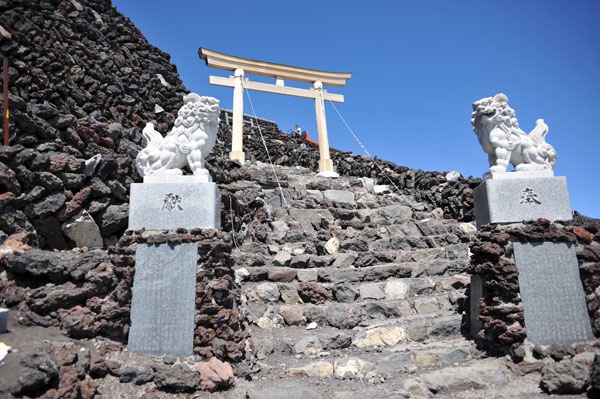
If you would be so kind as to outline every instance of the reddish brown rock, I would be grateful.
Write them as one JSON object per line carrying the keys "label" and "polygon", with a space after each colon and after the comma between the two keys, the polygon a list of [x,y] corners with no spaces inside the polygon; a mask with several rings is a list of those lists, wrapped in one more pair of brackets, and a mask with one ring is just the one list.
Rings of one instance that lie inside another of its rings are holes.
{"label": "reddish brown rock", "polygon": [[68,366],[74,364],[77,360],[77,356],[78,352],[81,347],[76,345],[72,342],[56,342],[51,345],[51,350],[53,355],[61,367],[62,366]]}
{"label": "reddish brown rock", "polygon": [[583,242],[588,244],[592,242],[593,241],[593,237],[591,233],[585,229],[579,226],[575,226],[573,229],[573,233],[577,236],[579,240]]}
{"label": "reddish brown rock", "polygon": [[323,304],[327,301],[333,301],[333,295],[331,289],[326,288],[320,284],[308,282],[304,282],[299,284],[299,289],[298,291],[300,296],[305,303]]}
{"label": "reddish brown rock", "polygon": [[49,172],[56,173],[64,171],[69,172],[77,172],[81,171],[84,166],[84,161],[76,158],[70,155],[63,153],[50,156],[50,161]]}
{"label": "reddish brown rock", "polygon": [[274,271],[270,272],[268,276],[268,280],[276,282],[290,282],[294,280],[297,276],[297,272],[295,269],[282,267],[277,269]]}
{"label": "reddish brown rock", "polygon": [[95,314],[90,309],[80,306],[76,306],[67,310],[63,310],[59,312],[59,318],[61,326],[71,338],[87,338],[96,336],[100,328],[96,325],[95,318]]}
{"label": "reddish brown rock", "polygon": [[20,233],[12,234],[5,240],[4,245],[12,249],[10,250],[24,252],[33,248],[29,245],[28,246],[28,241],[27,234],[23,232]]}
{"label": "reddish brown rock", "polygon": [[110,374],[114,376],[119,376],[121,367],[119,363],[95,356],[91,358],[90,362],[89,371],[89,375],[94,378],[103,378],[107,375]]}
{"label": "reddish brown rock", "polygon": [[198,371],[200,374],[201,381],[200,385],[200,389],[212,392],[216,391],[218,389],[227,389],[234,385],[235,382],[232,368],[230,364],[226,362],[223,362],[214,357],[207,362],[202,362],[198,364]]}
{"label": "reddish brown rock", "polygon": [[11,200],[15,198],[15,194],[11,192],[5,192],[1,194],[0,195],[0,209],[9,204]]}
{"label": "reddish brown rock", "polygon": [[280,309],[279,314],[284,318],[285,322],[289,325],[297,325],[295,326],[305,325],[307,320],[302,311],[302,307],[298,306],[282,306]]}
{"label": "reddish brown rock", "polygon": [[71,200],[66,203],[66,208],[64,214],[65,215],[61,215],[61,219],[66,219],[74,215],[82,209],[84,203],[88,200],[90,196],[92,191],[91,187],[87,186],[89,187],[85,187],[75,194]]}

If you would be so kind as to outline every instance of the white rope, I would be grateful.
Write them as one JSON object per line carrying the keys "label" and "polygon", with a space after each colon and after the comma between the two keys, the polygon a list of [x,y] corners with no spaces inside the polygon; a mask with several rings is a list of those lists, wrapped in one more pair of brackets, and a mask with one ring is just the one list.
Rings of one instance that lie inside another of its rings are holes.
{"label": "white rope", "polygon": [[273,173],[279,189],[281,200],[282,198],[282,204],[287,208],[289,208],[289,205],[286,200],[281,186],[276,172],[264,137],[254,109],[252,101],[250,97],[249,92],[245,85],[244,79],[242,79],[242,87],[246,92],[255,120],[257,124],[260,136],[264,147]]}
{"label": "white rope", "polygon": [[395,189],[405,200],[414,211],[414,207],[410,200],[406,197],[393,181],[383,169],[374,159],[371,155],[367,149],[358,138],[354,132],[343,117],[335,105],[329,100],[327,101],[332,105],[334,109],[345,125],[354,138],[362,148],[365,153],[383,174]]}

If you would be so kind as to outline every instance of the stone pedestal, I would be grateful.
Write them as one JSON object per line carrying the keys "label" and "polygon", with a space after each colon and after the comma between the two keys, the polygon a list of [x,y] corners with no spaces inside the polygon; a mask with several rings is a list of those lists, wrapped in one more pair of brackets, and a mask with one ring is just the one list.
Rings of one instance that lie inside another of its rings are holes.
{"label": "stone pedestal", "polygon": [[[131,328],[129,334],[128,346],[131,351],[141,353],[159,355],[189,356],[193,354],[196,278],[198,254],[198,244],[141,244],[137,247],[131,310]],[[160,230],[167,229],[174,230],[178,228],[193,229],[220,229],[220,193],[215,183],[210,182],[210,175],[177,176],[145,176],[143,184],[131,184],[130,203],[129,230]]]}
{"label": "stone pedestal", "polygon": [[570,344],[594,339],[589,318],[576,255],[574,244],[561,242],[525,243],[515,242],[513,245],[515,262],[519,271],[518,279],[523,306],[528,339],[533,343],[542,345],[561,344]]}
{"label": "stone pedestal", "polygon": [[131,327],[129,332],[128,345],[130,351],[147,354],[160,355],[168,354],[178,356],[189,356],[193,354],[196,272],[198,252],[198,243],[172,245],[168,244],[140,244],[136,251],[136,263],[131,308]]}
{"label": "stone pedestal", "polygon": [[536,220],[543,217],[552,221],[559,220],[572,220],[572,215],[565,177],[529,177],[531,172],[508,172],[499,178],[495,175],[485,180],[474,190],[475,212],[477,228],[492,223],[518,223],[529,220]]}
{"label": "stone pedestal", "polygon": [[[220,193],[215,183],[209,182],[204,183],[198,182],[193,182],[194,176],[172,176],[168,177],[161,177],[160,182],[152,183],[132,184],[130,192],[129,230],[146,229],[159,229],[194,228],[213,229],[220,228]],[[169,179],[173,179],[174,183],[164,183]],[[186,178],[193,181],[187,183]]]}

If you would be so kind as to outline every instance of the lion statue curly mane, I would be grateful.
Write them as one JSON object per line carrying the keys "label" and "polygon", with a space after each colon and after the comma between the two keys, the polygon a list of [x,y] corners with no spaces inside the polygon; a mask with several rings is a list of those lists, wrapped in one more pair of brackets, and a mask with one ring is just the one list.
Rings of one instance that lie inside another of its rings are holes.
{"label": "lion statue curly mane", "polygon": [[205,167],[205,159],[215,145],[219,121],[219,100],[211,97],[200,96],[194,93],[190,93],[184,97],[184,105],[180,109],[171,131],[164,137],[155,130],[153,123],[147,123],[142,133],[147,142],[147,147],[140,151],[136,158],[137,170],[142,177],[154,175],[183,175],[182,169],[188,164],[194,175],[204,175],[210,177],[209,173]]}
{"label": "lion statue curly mane", "polygon": [[484,98],[474,103],[471,123],[481,145],[489,157],[490,172],[505,172],[510,161],[517,171],[552,170],[556,163],[557,155],[553,147],[544,141],[549,128],[542,119],[537,119],[535,128],[528,135],[520,129],[514,111],[508,104],[508,97],[501,93],[493,97]]}

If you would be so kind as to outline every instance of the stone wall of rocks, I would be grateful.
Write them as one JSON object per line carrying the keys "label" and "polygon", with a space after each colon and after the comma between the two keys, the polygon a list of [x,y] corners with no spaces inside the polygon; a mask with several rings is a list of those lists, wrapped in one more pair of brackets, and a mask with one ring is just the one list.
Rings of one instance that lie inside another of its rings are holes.
{"label": "stone wall of rocks", "polygon": [[240,293],[233,277],[231,250],[232,244],[230,235],[220,231],[180,229],[176,231],[128,232],[110,250],[94,249],[81,254],[80,250],[53,252],[31,249],[24,252],[17,251],[6,255],[3,263],[8,275],[7,283],[0,290],[0,301],[4,300],[8,307],[15,308],[23,317],[22,323],[45,326],[60,326],[68,336],[75,338],[109,337],[120,342],[126,342],[129,329],[132,285],[135,268],[135,248],[141,244],[178,243],[199,242],[199,255],[196,294],[196,323],[194,352],[207,358],[214,356],[238,363],[244,356],[245,341],[247,336],[244,316],[237,312]]}
{"label": "stone wall of rocks", "polygon": [[[152,46],[129,20],[118,13],[108,0],[31,0],[8,0],[0,2],[0,24],[12,34],[12,40],[1,44],[0,51],[9,57],[10,147],[1,147],[0,156],[0,240],[13,233],[25,232],[32,246],[51,249],[67,249],[76,245],[93,247],[113,244],[126,228],[129,186],[138,176],[132,161],[142,145],[141,129],[147,121],[154,120],[161,131],[166,131],[171,125],[186,93],[174,65],[169,62],[169,55]],[[80,236],[81,230],[91,231],[85,239]]]}
{"label": "stone wall of rocks", "polygon": [[543,218],[533,222],[528,222],[523,225],[511,225],[507,226],[493,225],[484,226],[477,234],[470,246],[472,255],[469,273],[479,275],[482,279],[482,297],[479,303],[480,319],[484,326],[475,337],[483,347],[495,355],[508,353],[517,360],[523,359],[525,352],[523,345],[526,335],[524,314],[519,292],[518,272],[512,250],[512,242],[566,242],[575,244],[590,318],[595,336],[600,336],[600,274],[600,224],[586,224],[580,226],[553,224]]}

